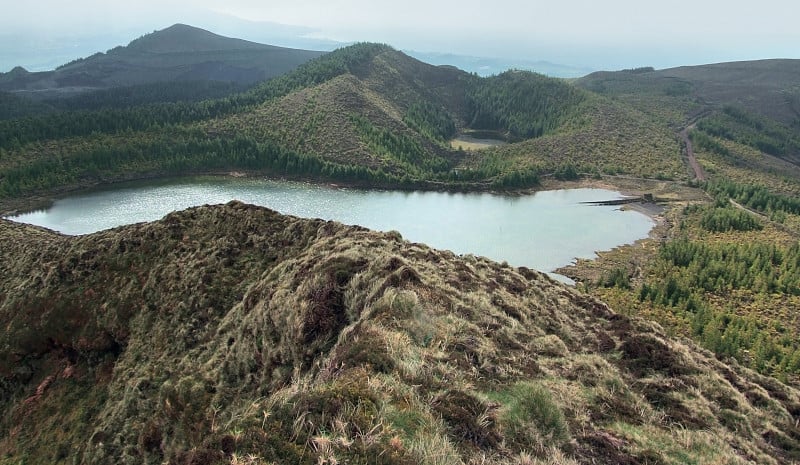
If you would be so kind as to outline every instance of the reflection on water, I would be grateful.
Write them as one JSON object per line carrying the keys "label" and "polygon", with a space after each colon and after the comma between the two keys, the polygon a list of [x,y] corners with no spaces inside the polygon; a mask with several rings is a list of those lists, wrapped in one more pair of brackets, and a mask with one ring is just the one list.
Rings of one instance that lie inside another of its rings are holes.
{"label": "reflection on water", "polygon": [[530,196],[506,196],[482,193],[403,192],[347,189],[301,183],[240,178],[197,178],[133,183],[76,195],[57,201],[50,209],[24,214],[11,219],[38,225],[68,234],[83,234],[130,223],[156,220],[173,211],[199,205],[225,203],[234,199],[271,208],[283,213],[304,217],[329,219],[383,231],[398,230],[405,239],[462,254],[468,253],[548,272],[570,263],[576,258],[592,258],[596,251],[605,250],[646,237],[653,225],[652,220],[639,213],[611,207],[581,205],[580,202],[620,198],[619,192],[597,189],[577,189],[540,192]]}

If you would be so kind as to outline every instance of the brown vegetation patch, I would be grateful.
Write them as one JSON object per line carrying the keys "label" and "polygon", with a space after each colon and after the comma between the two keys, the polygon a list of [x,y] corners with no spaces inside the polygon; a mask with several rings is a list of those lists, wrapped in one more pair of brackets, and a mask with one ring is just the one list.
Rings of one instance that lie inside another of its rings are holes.
{"label": "brown vegetation patch", "polygon": [[620,345],[623,356],[623,363],[640,376],[651,371],[661,372],[671,376],[678,376],[692,373],[693,371],[681,358],[679,354],[658,338],[652,335],[632,335]]}
{"label": "brown vegetation patch", "polygon": [[598,463],[624,465],[644,465],[639,460],[625,451],[625,441],[610,434],[603,431],[597,431],[578,438],[578,447],[575,454],[580,457],[584,457],[587,463]]}
{"label": "brown vegetation patch", "polygon": [[497,405],[487,404],[474,396],[460,390],[450,390],[436,397],[432,403],[434,410],[441,415],[452,435],[462,442],[484,449],[497,447],[503,438],[497,430]]}
{"label": "brown vegetation patch", "polygon": [[163,432],[161,426],[157,421],[151,420],[144,427],[139,436],[138,444],[144,450],[150,452],[160,452],[163,438]]}
{"label": "brown vegetation patch", "polygon": [[359,326],[347,335],[347,339],[337,346],[329,361],[330,366],[335,369],[342,367],[353,367],[364,366],[367,370],[383,373],[389,373],[393,371],[396,365],[394,359],[386,352],[386,345],[381,336],[376,330],[364,329],[364,326]]}
{"label": "brown vegetation patch", "polygon": [[782,458],[794,461],[800,460],[800,436],[797,432],[796,426],[788,435],[784,432],[771,429],[761,434],[761,435],[765,441],[775,448]]}
{"label": "brown vegetation patch", "polygon": [[221,451],[205,449],[194,449],[196,450],[185,451],[178,454],[167,462],[170,465],[215,465],[220,463],[225,457]]}
{"label": "brown vegetation patch", "polygon": [[647,400],[657,409],[664,413],[666,422],[674,423],[683,427],[690,428],[706,428],[712,426],[712,418],[701,414],[702,412],[694,411],[678,398],[679,393],[683,393],[687,391],[687,386],[679,378],[667,378],[665,379],[655,380],[643,383],[641,391]]}

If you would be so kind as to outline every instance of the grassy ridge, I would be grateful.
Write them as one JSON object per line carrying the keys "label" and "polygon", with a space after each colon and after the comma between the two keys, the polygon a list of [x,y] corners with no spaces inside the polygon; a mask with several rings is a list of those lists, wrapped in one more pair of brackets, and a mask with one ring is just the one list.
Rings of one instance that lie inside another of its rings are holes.
{"label": "grassy ridge", "polygon": [[669,338],[656,325],[616,314],[605,305],[536,273],[404,242],[396,233],[381,234],[320,220],[302,220],[236,202],[176,212],[159,221],[73,238],[0,220],[2,280],[0,297],[0,323],[9,330],[0,335],[0,463],[242,463],[485,463],[792,463],[800,447],[795,417],[800,409],[799,391],[734,364],[727,366],[693,344]]}

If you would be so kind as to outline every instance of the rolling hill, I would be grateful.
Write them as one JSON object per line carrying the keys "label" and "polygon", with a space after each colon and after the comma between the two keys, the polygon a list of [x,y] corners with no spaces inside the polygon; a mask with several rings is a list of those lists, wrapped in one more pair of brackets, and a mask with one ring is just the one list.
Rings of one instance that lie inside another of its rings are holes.
{"label": "rolling hill", "polygon": [[[449,140],[462,130],[478,131],[513,143],[552,136],[558,141],[563,134],[583,133],[582,140],[608,132],[594,129],[600,118],[586,119],[582,112],[585,105],[601,109],[614,103],[575,88],[565,82],[528,72],[513,71],[483,79],[451,67],[427,65],[383,44],[357,44],[328,54],[304,64],[288,74],[264,82],[246,92],[221,99],[200,102],[137,107],[0,122],[0,145],[5,151],[0,164],[6,184],[0,186],[0,195],[13,196],[36,189],[112,181],[120,176],[132,177],[238,169],[373,185],[404,187],[466,186],[475,189],[535,186],[540,172],[551,172],[557,167],[547,161],[548,153],[542,150],[519,165],[494,158],[491,163],[467,162],[466,152],[452,147]],[[671,159],[648,167],[648,174],[666,167],[670,177],[681,171],[676,141],[670,141]],[[630,155],[619,152],[588,153],[593,168]],[[627,111],[620,122],[637,125],[638,116]],[[665,148],[660,142],[649,146],[648,156]],[[566,145],[567,154],[579,153],[580,146]],[[60,154],[59,161],[47,156],[54,151]]]}
{"label": "rolling hill", "polygon": [[148,34],[133,41],[126,46],[122,46],[65,64],[53,71],[30,73],[21,68],[16,68],[8,73],[0,74],[0,91],[23,92],[27,95],[52,97],[59,94],[137,85],[156,82],[197,81],[210,80],[243,83],[254,83],[288,72],[306,61],[321,56],[324,52],[290,49],[223,37],[204,30],[181,24],[177,24],[165,29]]}
{"label": "rolling hill", "polygon": [[797,125],[800,120],[800,60],[766,60],[735,62],[681,67],[659,70],[644,68],[614,72],[594,72],[576,81],[578,86],[597,92],[610,95],[629,95],[652,96],[663,95],[673,97],[689,96],[702,105],[715,108],[727,106],[736,106],[787,125]]}
{"label": "rolling hill", "polygon": [[162,220],[72,238],[0,219],[0,326],[0,463],[143,463],[147,464],[314,463],[454,464],[725,463],[790,464],[800,455],[800,391],[735,364],[725,364],[687,340],[671,339],[658,325],[618,314],[602,303],[535,272],[408,243],[396,233],[377,233],[332,222],[294,218],[234,202],[172,213]]}

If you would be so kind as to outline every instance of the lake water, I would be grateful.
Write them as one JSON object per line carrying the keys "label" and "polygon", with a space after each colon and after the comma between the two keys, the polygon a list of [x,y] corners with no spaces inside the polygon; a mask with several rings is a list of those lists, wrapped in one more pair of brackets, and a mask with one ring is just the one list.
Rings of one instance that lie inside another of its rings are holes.
{"label": "lake water", "polygon": [[646,237],[654,224],[649,217],[634,211],[621,211],[618,207],[582,205],[581,202],[621,198],[620,193],[599,189],[580,189],[545,191],[525,196],[506,196],[483,193],[406,192],[347,189],[301,183],[244,178],[205,177],[132,183],[84,193],[56,201],[51,208],[10,218],[16,221],[39,225],[67,234],[84,234],[125,224],[159,219],[169,212],[199,205],[225,203],[234,199],[271,208],[283,213],[304,217],[330,219],[382,231],[397,230],[405,239],[462,254],[468,253],[548,272],[572,262],[576,258],[593,258],[596,251],[607,250]]}

